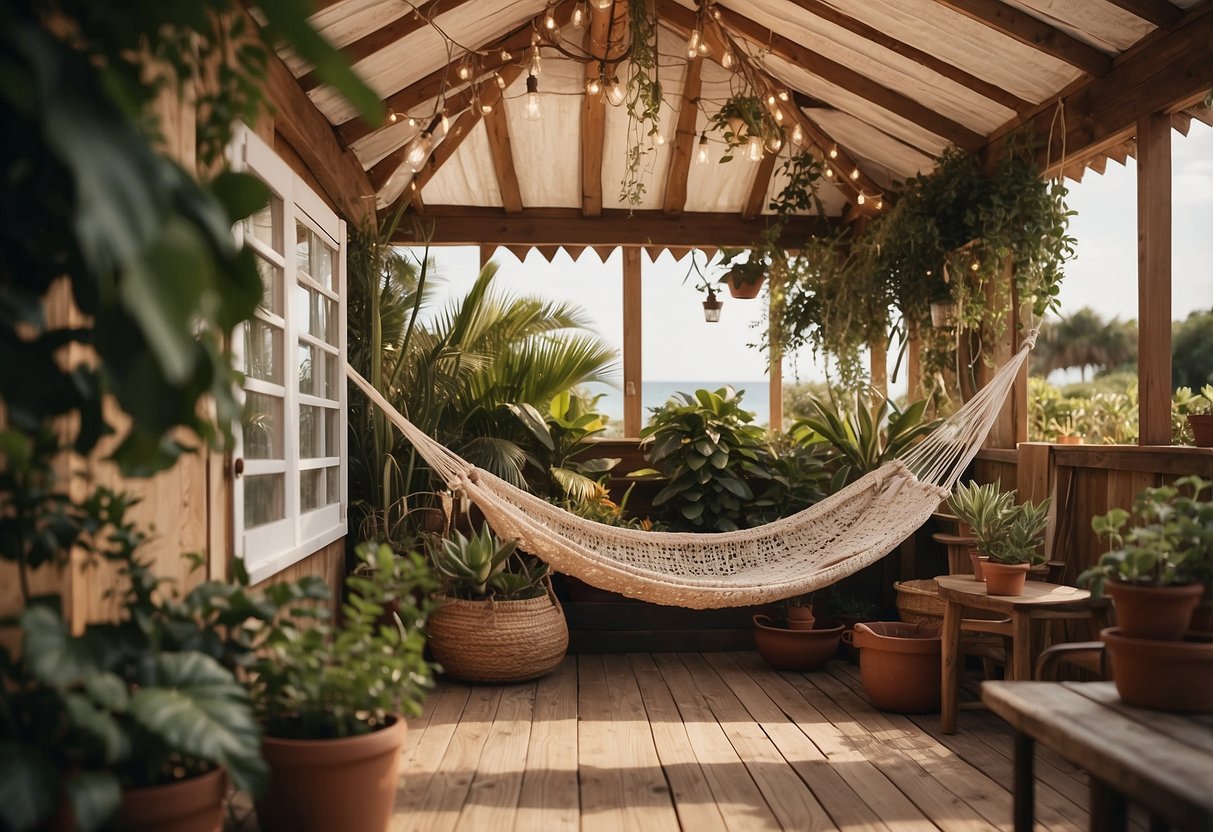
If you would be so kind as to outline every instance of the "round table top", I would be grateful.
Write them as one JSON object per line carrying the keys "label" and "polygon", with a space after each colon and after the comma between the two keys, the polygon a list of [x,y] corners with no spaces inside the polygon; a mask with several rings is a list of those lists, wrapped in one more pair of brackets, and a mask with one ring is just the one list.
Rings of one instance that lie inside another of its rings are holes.
{"label": "round table top", "polygon": [[1088,600],[1091,596],[1089,591],[1070,586],[1037,581],[1026,581],[1023,594],[1016,596],[988,595],[985,582],[976,580],[971,575],[944,575],[935,578],[940,590],[940,597],[945,601],[950,600],[964,602],[965,598],[976,596],[1004,602],[1011,606],[1044,606],[1058,604],[1071,604]]}

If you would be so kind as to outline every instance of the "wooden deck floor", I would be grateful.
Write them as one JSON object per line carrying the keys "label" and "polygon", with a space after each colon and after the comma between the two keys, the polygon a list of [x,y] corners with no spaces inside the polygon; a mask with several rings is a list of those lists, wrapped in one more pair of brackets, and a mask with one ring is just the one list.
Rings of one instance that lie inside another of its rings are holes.
{"label": "wooden deck floor", "polygon": [[[1010,829],[1011,741],[1005,725],[987,712],[964,712],[957,736],[940,735],[937,716],[908,717],[877,712],[863,698],[855,666],[839,662],[813,674],[774,673],[755,653],[571,655],[552,676],[528,684],[494,687],[443,683],[430,697],[424,714],[410,723],[393,830],[489,830],[611,830],[876,830],[898,832]],[[1038,753],[1038,829],[1086,830],[1087,785],[1083,774],[1043,748]]]}

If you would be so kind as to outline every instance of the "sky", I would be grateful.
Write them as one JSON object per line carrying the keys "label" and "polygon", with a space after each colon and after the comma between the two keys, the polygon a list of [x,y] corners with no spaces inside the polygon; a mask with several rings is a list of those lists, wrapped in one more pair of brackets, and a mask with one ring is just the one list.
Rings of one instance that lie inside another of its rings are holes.
{"label": "sky", "polygon": [[[765,354],[746,346],[761,340],[762,332],[754,326],[761,316],[760,300],[738,301],[725,296],[720,324],[704,322],[697,276],[688,274],[689,257],[678,263],[665,253],[654,263],[645,253],[642,257],[643,379],[657,381],[756,381],[765,377]],[[1136,165],[1131,158],[1124,167],[1110,160],[1103,176],[1088,170],[1081,183],[1069,182],[1068,206],[1077,213],[1069,227],[1077,242],[1077,257],[1066,265],[1061,297],[1063,315],[1088,305],[1107,318],[1136,319]],[[1195,120],[1187,138],[1173,131],[1173,318],[1178,319],[1195,310],[1213,308],[1213,129]],[[575,263],[561,250],[550,264],[535,250],[522,262],[503,248],[492,259],[501,266],[494,284],[503,291],[571,301],[584,307],[597,331],[618,347],[622,342],[622,256],[617,249],[603,264],[590,248]],[[478,248],[438,248],[434,252],[445,297],[465,294],[478,273]],[[785,358],[784,380],[823,378],[823,373],[809,354]],[[708,272],[714,280],[722,270]]]}

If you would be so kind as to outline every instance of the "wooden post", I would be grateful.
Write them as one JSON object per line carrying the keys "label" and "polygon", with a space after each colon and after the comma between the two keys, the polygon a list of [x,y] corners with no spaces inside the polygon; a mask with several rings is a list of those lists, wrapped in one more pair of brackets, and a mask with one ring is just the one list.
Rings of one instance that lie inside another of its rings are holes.
{"label": "wooden post", "polygon": [[907,396],[910,401],[914,401],[923,395],[922,361],[921,354],[922,346],[916,327],[911,324],[908,330],[908,341],[906,347],[906,353],[907,365],[906,369],[907,387]]}
{"label": "wooden post", "polygon": [[642,346],[641,249],[637,247],[623,247],[623,370],[624,392],[624,435],[628,437],[638,437],[641,428],[642,412]]}
{"label": "wooden post", "polygon": [[479,263],[481,271],[489,263],[497,247],[492,245],[481,245],[479,248]]}
{"label": "wooden post", "polygon": [[1137,182],[1138,247],[1138,355],[1140,445],[1169,445],[1171,440],[1170,407],[1172,389],[1171,354],[1171,204],[1172,194],[1171,171],[1171,120],[1166,114],[1155,113],[1140,117],[1137,124],[1138,177]]}
{"label": "wooden post", "polygon": [[888,370],[887,366],[888,356],[888,344],[882,341],[869,343],[871,386],[882,396],[888,398]]}

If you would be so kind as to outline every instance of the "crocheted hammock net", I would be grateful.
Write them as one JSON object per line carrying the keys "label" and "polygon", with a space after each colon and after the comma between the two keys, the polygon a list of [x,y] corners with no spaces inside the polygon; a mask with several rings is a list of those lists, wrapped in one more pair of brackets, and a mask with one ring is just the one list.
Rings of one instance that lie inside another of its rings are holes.
{"label": "crocheted hammock net", "polygon": [[886,464],[803,511],[762,526],[725,533],[664,533],[614,527],[581,518],[468,463],[413,425],[355,370],[347,366],[347,374],[403,434],[453,491],[461,491],[480,508],[499,537],[519,540],[522,548],[546,561],[554,570],[577,577],[590,585],[652,603],[700,609],[761,604],[816,590],[849,575],[884,557],[921,526],[942,502],[981,447],[1036,339],[1034,329],[1014,356],[982,390],[901,459]]}

